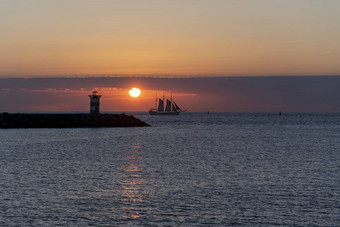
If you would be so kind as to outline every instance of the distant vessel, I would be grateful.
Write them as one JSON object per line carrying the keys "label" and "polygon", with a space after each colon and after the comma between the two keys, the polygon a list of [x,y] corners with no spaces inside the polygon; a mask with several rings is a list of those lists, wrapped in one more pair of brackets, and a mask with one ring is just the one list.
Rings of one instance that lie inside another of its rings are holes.
{"label": "distant vessel", "polygon": [[[158,101],[156,97],[156,108],[153,108],[149,110],[149,114],[152,115],[179,115],[180,112],[184,112],[187,110],[181,110],[181,109],[175,102],[172,98],[172,95],[170,100],[168,99],[165,100],[163,95],[163,99],[159,98]],[[164,110],[164,105],[165,101],[166,103],[165,109]],[[157,104],[157,100],[158,102],[158,107]]]}

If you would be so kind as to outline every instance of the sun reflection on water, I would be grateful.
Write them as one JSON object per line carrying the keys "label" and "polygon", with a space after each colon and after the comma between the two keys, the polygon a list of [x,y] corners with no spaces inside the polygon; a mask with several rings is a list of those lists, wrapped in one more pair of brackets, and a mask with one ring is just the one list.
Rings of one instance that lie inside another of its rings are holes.
{"label": "sun reflection on water", "polygon": [[145,188],[146,184],[145,175],[144,161],[142,155],[144,154],[141,150],[141,141],[135,141],[132,145],[130,150],[127,154],[125,161],[126,165],[122,169],[121,179],[120,184],[121,187],[119,191],[120,193],[118,200],[121,204],[120,208],[116,211],[115,219],[129,219],[127,220],[135,219],[144,219],[146,211],[145,200],[145,196],[146,192]]}

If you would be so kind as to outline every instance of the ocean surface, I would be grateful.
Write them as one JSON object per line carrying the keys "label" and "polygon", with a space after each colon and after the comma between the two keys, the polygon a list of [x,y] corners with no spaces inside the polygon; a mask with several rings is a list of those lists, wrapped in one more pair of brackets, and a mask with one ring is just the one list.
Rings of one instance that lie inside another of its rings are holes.
{"label": "ocean surface", "polygon": [[218,226],[340,226],[340,114],[284,114],[280,116],[273,113],[184,113],[178,116],[151,116],[141,113],[134,115],[148,123],[153,127],[133,128],[85,128],[63,129],[0,129],[0,226]]}

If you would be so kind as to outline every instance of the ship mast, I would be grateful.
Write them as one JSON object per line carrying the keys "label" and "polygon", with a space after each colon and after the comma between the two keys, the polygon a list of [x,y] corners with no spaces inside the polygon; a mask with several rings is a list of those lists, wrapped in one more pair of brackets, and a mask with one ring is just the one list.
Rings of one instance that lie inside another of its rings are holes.
{"label": "ship mast", "polygon": [[156,109],[157,111],[157,100],[158,102],[157,97],[157,91],[156,94],[156,100],[155,98]]}
{"label": "ship mast", "polygon": [[170,103],[171,103],[170,107],[170,111],[173,111],[173,107],[172,98],[172,90],[171,92],[171,98]]}

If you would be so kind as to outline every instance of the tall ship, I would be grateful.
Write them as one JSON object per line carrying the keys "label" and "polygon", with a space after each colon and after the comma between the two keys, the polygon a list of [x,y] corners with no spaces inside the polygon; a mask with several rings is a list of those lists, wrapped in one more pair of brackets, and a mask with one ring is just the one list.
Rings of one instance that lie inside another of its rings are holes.
{"label": "tall ship", "polygon": [[[149,110],[149,114],[152,115],[179,115],[179,113],[184,112],[187,110],[182,110],[175,102],[172,98],[172,95],[170,100],[168,99],[165,100],[164,95],[162,100],[160,97],[157,101],[157,97],[156,100],[156,108],[153,108]],[[165,103],[165,107],[164,109],[164,105]],[[158,100],[158,104],[157,102]]]}

